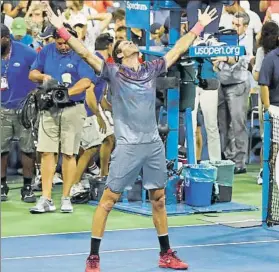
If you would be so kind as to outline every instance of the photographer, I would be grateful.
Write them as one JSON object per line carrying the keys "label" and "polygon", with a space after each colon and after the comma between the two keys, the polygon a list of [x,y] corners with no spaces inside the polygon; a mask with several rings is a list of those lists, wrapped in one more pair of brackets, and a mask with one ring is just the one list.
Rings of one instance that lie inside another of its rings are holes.
{"label": "photographer", "polygon": [[19,140],[19,144],[22,156],[24,186],[21,190],[21,198],[24,202],[31,203],[36,201],[36,198],[31,189],[31,185],[34,168],[34,146],[31,132],[23,127],[19,122],[17,111],[18,111],[20,103],[35,86],[28,78],[29,69],[36,57],[35,51],[23,44],[11,40],[10,36],[10,32],[7,26],[1,23],[1,201],[6,201],[9,189],[6,182],[8,158],[11,140],[16,138]]}
{"label": "photographer", "polygon": [[[64,184],[63,189],[63,195],[61,201],[61,212],[73,212],[73,208],[69,197],[70,189],[74,181],[76,170],[76,160],[75,155],[78,155],[83,124],[86,117],[86,113],[84,105],[85,94],[85,90],[89,88],[92,81],[95,81],[95,75],[93,70],[73,51],[70,48],[63,39],[59,37],[56,30],[53,35],[55,42],[44,47],[33,64],[29,76],[32,81],[46,84],[51,80],[56,80],[61,83],[67,83],[68,93],[70,97],[70,101],[66,103],[58,104],[48,110],[41,111],[38,138],[38,152],[41,152],[42,196],[35,207],[30,209],[30,213],[43,213],[57,210],[51,198],[52,183],[56,164],[56,159],[55,155],[61,151],[63,159],[62,170]],[[70,29],[72,35],[77,37],[76,32]]]}

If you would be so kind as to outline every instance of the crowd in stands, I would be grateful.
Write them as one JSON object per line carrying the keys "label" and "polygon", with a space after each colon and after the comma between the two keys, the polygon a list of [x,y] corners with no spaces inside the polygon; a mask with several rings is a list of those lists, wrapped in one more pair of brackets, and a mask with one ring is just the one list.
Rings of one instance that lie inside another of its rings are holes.
{"label": "crowd in stands", "polygon": [[[237,32],[239,44],[245,46],[246,55],[238,58],[232,57],[218,57],[204,62],[202,70],[202,78],[209,81],[207,86],[198,85],[193,113],[193,124],[195,135],[197,161],[201,160],[202,139],[200,127],[203,123],[206,131],[209,160],[216,161],[228,158],[236,163],[235,174],[247,173],[246,167],[248,144],[247,117],[250,94],[259,93],[259,109],[268,110],[270,105],[279,106],[279,1],[241,1],[235,0],[233,6],[224,6],[219,23],[220,29],[233,29]],[[15,0],[2,0],[1,5],[1,32],[3,23],[7,28],[10,41],[22,44],[29,50],[21,49],[21,54],[26,54],[22,60],[31,71],[29,78],[37,84],[40,76],[33,71],[43,73],[42,83],[47,77],[42,58],[45,54],[55,54],[49,49],[56,43],[60,50],[57,57],[56,69],[70,50],[62,41],[59,46],[59,38],[54,28],[49,24],[46,13],[46,1],[55,12],[62,14],[65,24],[92,54],[97,54],[108,62],[114,62],[113,45],[118,41],[127,39],[124,1],[59,0],[39,1]],[[86,101],[86,113],[82,113],[86,120],[82,130],[82,138],[77,158],[77,173],[68,189],[71,195],[83,191],[88,184],[81,182],[88,175],[99,176],[101,182],[105,180],[109,170],[109,160],[115,144],[113,133],[113,115],[108,84],[101,79],[93,79],[87,74],[90,68],[83,66],[79,71],[77,82],[85,78],[90,80],[88,87],[83,81],[86,94],[82,99]],[[36,202],[32,189],[40,189],[41,176],[40,161],[50,159],[37,153],[36,168],[30,174],[30,164],[34,163],[34,151],[21,148],[24,184],[21,194],[22,200],[26,202]],[[168,13],[154,12],[150,29],[150,45],[168,46],[169,20]],[[7,174],[8,155],[10,148],[6,146],[11,139],[21,139],[24,135],[12,132],[6,135],[5,150],[1,141],[1,199],[5,201],[8,195]],[[17,71],[12,75],[9,61],[14,53],[13,51],[6,54],[3,44],[4,35],[2,31],[1,38],[2,68],[1,75],[7,82],[1,81],[1,91],[13,86],[10,80],[18,81],[23,70]],[[146,30],[131,28],[131,40],[139,46],[146,46]],[[1,108],[1,117],[13,116],[16,105],[10,106],[10,99],[2,95]],[[181,35],[185,35],[189,30],[187,9],[181,12]],[[51,177],[54,183],[63,182],[65,177],[60,175],[61,169],[60,159],[56,158],[57,167],[55,176]],[[65,192],[64,209],[66,213],[72,207],[69,203],[69,193]],[[179,142],[181,146],[185,146],[185,136],[182,129]],[[20,126],[13,117],[9,117],[12,121],[12,131]],[[95,98],[87,95],[89,89],[94,89]],[[35,85],[25,90],[25,95],[16,96],[22,99]],[[164,103],[158,93],[158,107]],[[220,45],[217,40],[211,39],[212,45]],[[21,92],[21,85],[16,85],[16,92]],[[205,41],[205,37],[201,40],[196,40],[195,45]],[[180,125],[184,127],[184,120],[180,117]],[[16,69],[25,69],[23,65]],[[71,159],[63,156],[63,160]],[[36,172],[34,182],[33,172]],[[51,191],[51,187],[44,190]],[[143,55],[140,61],[144,61]],[[31,188],[31,182],[35,184]],[[29,168],[29,173],[25,168]]]}

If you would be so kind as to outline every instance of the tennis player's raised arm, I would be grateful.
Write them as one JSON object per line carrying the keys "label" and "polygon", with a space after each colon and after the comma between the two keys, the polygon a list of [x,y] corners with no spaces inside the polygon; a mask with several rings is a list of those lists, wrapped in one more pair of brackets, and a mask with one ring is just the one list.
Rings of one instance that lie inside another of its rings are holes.
{"label": "tennis player's raised arm", "polygon": [[[94,54],[93,54],[76,38],[72,36],[67,41],[67,42],[72,49],[85,61],[98,73],[100,73],[102,69],[103,65],[103,60]],[[60,29],[60,31],[68,31],[66,30]]]}
{"label": "tennis player's raised arm", "polygon": [[47,12],[48,18],[50,22],[57,30],[60,37],[65,40],[74,51],[83,59],[98,73],[100,73],[102,69],[103,64],[103,60],[97,56],[93,54],[76,38],[72,36],[71,35],[66,29],[63,24],[63,18],[60,11],[58,9],[58,16],[55,15],[55,14],[49,5],[47,5]]}
{"label": "tennis player's raised arm", "polygon": [[168,68],[174,64],[188,49],[192,44],[196,38],[200,35],[204,28],[206,26],[216,19],[217,19],[218,16],[216,16],[217,10],[213,9],[209,11],[210,7],[208,6],[202,15],[201,10],[199,10],[199,20],[195,26],[190,30],[190,32],[185,35],[178,40],[173,48],[165,55],[166,63],[166,64]]}

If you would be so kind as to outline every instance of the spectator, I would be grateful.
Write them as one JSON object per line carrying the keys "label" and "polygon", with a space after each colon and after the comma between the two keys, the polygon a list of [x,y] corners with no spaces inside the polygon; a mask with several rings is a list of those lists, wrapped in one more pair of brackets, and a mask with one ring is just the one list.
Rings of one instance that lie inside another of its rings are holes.
{"label": "spectator", "polygon": [[279,13],[279,2],[276,0],[260,0],[260,11],[263,12],[267,11],[268,9],[269,8],[270,8],[270,12],[273,13]]}
{"label": "spectator", "polygon": [[99,13],[106,13],[108,7],[112,7],[113,5],[113,1],[101,1],[103,0],[96,1],[89,0],[85,1],[85,4],[90,7],[94,9]]}
{"label": "spectator", "polygon": [[3,4],[1,4],[1,23],[7,26],[11,32],[11,27],[13,20],[13,18],[5,13],[3,9]]}
{"label": "spectator", "polygon": [[219,28],[230,29],[234,28],[232,26],[232,22],[234,17],[233,15],[233,11],[228,7],[223,6],[223,9],[219,25]]}
{"label": "spectator", "polygon": [[127,40],[127,28],[125,26],[121,26],[116,30],[115,35],[115,41],[122,40]]}
{"label": "spectator", "polygon": [[49,4],[50,6],[57,15],[57,10],[60,10],[62,14],[62,12],[66,9],[66,0],[49,0]]}
{"label": "spectator", "polygon": [[169,43],[169,33],[170,21],[170,17],[168,17],[165,19],[164,26],[164,35],[162,35],[161,40],[162,44],[165,46],[167,46]]}
{"label": "spectator", "polygon": [[25,20],[27,24],[27,28],[30,29],[35,27],[39,29],[39,33],[40,32],[44,29],[45,23],[45,19],[44,19],[46,15],[45,12],[45,6],[41,4],[36,4],[37,1],[32,1],[30,6],[29,7],[25,16]]}
{"label": "spectator", "polygon": [[80,1],[66,1],[68,10],[63,13],[66,22],[67,22],[73,27],[78,28],[78,33],[84,44],[87,49],[93,54],[95,50],[95,44],[96,38],[107,28],[113,16],[109,13],[101,13],[99,14],[94,10],[88,7],[85,7],[83,4],[84,1]]}
{"label": "spectator", "polygon": [[261,36],[259,42],[259,48],[257,49],[256,60],[253,73],[254,78],[257,82],[259,79],[259,77],[263,60],[264,60],[265,55],[266,55],[273,50],[278,46],[279,28],[279,26],[274,22],[266,22],[263,27],[261,32]]}
{"label": "spectator", "polygon": [[253,52],[257,53],[256,52],[257,47],[256,46],[256,36],[260,34],[262,27],[262,23],[260,18],[259,15],[254,12],[255,11],[250,10],[250,5],[248,1],[241,1],[240,4],[241,6],[249,16],[250,17],[250,21],[247,29],[246,34],[249,40],[250,45],[248,46],[253,47]]}
{"label": "spectator", "polygon": [[93,16],[97,14],[97,11],[91,8],[84,5],[84,0],[66,0],[67,9],[66,9],[62,15],[63,15],[65,22],[71,25],[72,27],[77,24],[80,23],[80,20],[84,21],[84,18],[88,19],[86,18]]}
{"label": "spectator", "polygon": [[[92,53],[96,52],[95,51],[95,42],[97,37],[106,29],[109,24],[111,20],[112,16],[110,13],[101,13],[88,17],[88,20],[92,20],[92,24],[89,21],[88,23],[85,17],[80,17],[79,23],[75,25],[74,26],[78,33],[79,37],[83,42],[85,46]],[[93,20],[98,20],[99,22],[100,23],[94,25]]]}
{"label": "spectator", "polygon": [[133,42],[134,43],[138,46],[145,46],[146,44],[146,34],[145,30],[136,28],[131,28],[131,39]]}
{"label": "spectator", "polygon": [[[278,40],[279,36],[277,36],[277,47],[266,55],[262,63],[262,66],[260,71],[259,80],[259,84],[261,87],[261,97],[264,110],[269,110],[273,106],[279,107],[279,44]],[[262,182],[261,181],[261,172],[258,178],[258,183]]]}
{"label": "spectator", "polygon": [[[261,36],[259,42],[259,47],[257,50],[256,58],[255,63],[253,74],[255,80],[258,82],[262,64],[265,56],[266,55],[273,50],[278,46],[279,28],[279,26],[274,22],[266,22],[263,26],[261,33]],[[263,118],[262,103],[259,94],[259,110],[260,130],[262,136],[263,134]],[[257,182],[258,184],[262,184],[262,168],[258,176]]]}
{"label": "spectator", "polygon": [[125,15],[125,10],[123,9],[118,9],[114,12],[113,12],[112,16],[115,25],[114,30],[115,28],[115,32],[119,27],[126,26]]}
{"label": "spectator", "polygon": [[26,0],[4,0],[3,3],[3,12],[9,16],[13,18],[20,17],[24,17],[25,15],[28,3],[28,1]]}
{"label": "spectator", "polygon": [[248,135],[246,126],[247,114],[247,109],[250,87],[248,67],[252,54],[253,56],[252,50],[245,34],[250,21],[248,14],[241,12],[234,14],[233,27],[236,31],[239,37],[239,44],[246,47],[246,56],[243,56],[238,59],[234,57],[221,57],[213,58],[213,62],[218,72],[218,77],[221,83],[221,88],[219,92],[219,109],[218,113],[219,117],[219,125],[221,137],[222,150],[225,157],[234,161],[236,165],[235,174],[246,173],[246,154],[248,146]]}
{"label": "spectator", "polygon": [[21,156],[23,168],[23,181],[24,185],[21,190],[21,200],[28,203],[36,202],[36,198],[32,190],[31,185],[34,169],[34,145],[31,131],[27,130],[20,124],[17,112],[20,103],[27,95],[31,91],[36,87],[28,78],[29,71],[32,64],[36,57],[36,53],[25,45],[12,40],[11,41],[9,29],[5,25],[1,24],[1,109],[1,185],[1,201],[6,201],[9,189],[6,181],[8,157],[9,153],[11,140],[18,139],[22,156]]}
{"label": "spectator", "polygon": [[161,38],[164,33],[164,28],[161,24],[157,23],[153,23],[150,28],[151,40],[152,40],[154,45],[157,46],[158,46],[162,45]]}
{"label": "spectator", "polygon": [[53,34],[55,30],[53,27],[54,26],[49,25],[51,26],[47,26],[44,32],[40,34],[39,33],[39,38],[43,41],[43,45],[47,45],[47,44],[55,42],[55,39],[53,38]]}
{"label": "spectator", "polygon": [[245,10],[241,7],[240,2],[240,0],[234,0],[234,3],[231,5],[226,6],[225,9],[227,12],[228,13],[232,15],[233,15],[238,12],[245,12]]}
{"label": "spectator", "polygon": [[[198,84],[196,88],[195,107],[193,111],[193,131],[199,132],[199,129],[197,127],[197,123],[200,123],[201,119],[198,109],[199,109],[204,119],[204,123],[207,135],[208,141],[207,140],[208,147],[209,159],[212,161],[217,161],[221,160],[221,149],[220,136],[218,126],[218,91],[220,87],[220,83],[215,72],[213,70],[213,65],[209,60],[205,59],[203,62],[196,61]],[[197,140],[194,133],[194,144]],[[210,103],[207,102],[210,101]],[[199,118],[199,120],[196,119]]]}
{"label": "spectator", "polygon": [[[74,196],[84,191],[83,185],[80,181],[84,172],[87,167],[90,160],[98,150],[100,146],[100,161],[101,169],[100,178],[105,180],[108,174],[109,161],[112,149],[114,145],[114,139],[113,130],[100,104],[107,106],[111,112],[111,108],[104,95],[108,86],[107,82],[100,78],[99,78],[93,88],[87,91],[86,98],[87,119],[86,120],[83,128],[81,145],[82,151],[78,163],[75,181],[77,181],[71,190],[71,195]],[[101,34],[96,40],[96,55],[105,60],[106,60],[112,55],[113,39],[109,34]]]}
{"label": "spectator", "polygon": [[260,11],[262,12],[266,12],[265,22],[269,20],[273,20],[279,23],[279,2],[276,0],[260,0],[260,4],[259,2],[260,7]]}
{"label": "spectator", "polygon": [[213,10],[214,7],[217,11],[217,19],[210,23],[205,29],[205,33],[210,33],[212,34],[218,32],[219,25],[223,6],[223,2],[222,1],[210,0],[205,1],[203,0],[190,0],[187,5],[187,14],[189,26],[189,29],[193,29],[191,28],[197,23],[198,19],[198,10],[205,8],[206,6],[210,6]]}
{"label": "spectator", "polygon": [[262,65],[259,76],[259,84],[261,87],[261,96],[263,104],[265,110],[269,109],[270,105],[277,106],[278,108],[279,104],[279,48],[278,35],[277,40],[277,47],[266,55],[262,63]]}
{"label": "spectator", "polygon": [[12,29],[12,39],[13,39],[26,45],[31,46],[33,42],[33,39],[31,35],[27,34],[27,25],[24,19],[25,18],[18,17],[13,20],[13,21],[11,29]]}
{"label": "spectator", "polygon": [[[100,176],[105,179],[108,175],[109,169],[109,162],[111,153],[114,146],[115,139],[114,138],[113,120],[110,118],[112,110],[112,107],[110,103],[107,98],[108,88],[106,88],[101,103],[100,111],[106,124],[106,131],[103,142],[101,146],[100,153],[100,161],[101,171]],[[106,34],[101,34],[96,41],[96,54],[101,58],[106,61],[112,56],[113,46],[113,39],[110,35]]]}

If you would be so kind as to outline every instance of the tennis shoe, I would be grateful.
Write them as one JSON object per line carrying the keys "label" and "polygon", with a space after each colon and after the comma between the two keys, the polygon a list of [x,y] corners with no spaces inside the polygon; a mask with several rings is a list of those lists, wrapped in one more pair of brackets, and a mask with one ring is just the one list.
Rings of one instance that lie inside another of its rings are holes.
{"label": "tennis shoe", "polygon": [[100,260],[99,256],[95,255],[90,255],[87,259],[86,263],[86,267],[85,272],[100,272]]}
{"label": "tennis shoe", "polygon": [[186,270],[188,269],[188,265],[189,264],[185,263],[176,256],[176,252],[170,249],[166,252],[168,253],[160,253],[159,267],[162,268],[167,268],[177,270]]}
{"label": "tennis shoe", "polygon": [[53,212],[57,209],[56,208],[52,200],[50,200],[42,196],[41,196],[37,203],[35,207],[30,208],[30,213],[35,214],[37,214],[49,212]]}
{"label": "tennis shoe", "polygon": [[71,213],[73,212],[73,208],[70,197],[62,197],[61,200],[61,209],[60,209],[62,213]]}
{"label": "tennis shoe", "polygon": [[4,184],[1,184],[1,202],[7,201],[8,197],[7,196],[9,191],[9,187],[8,186],[5,182]]}

